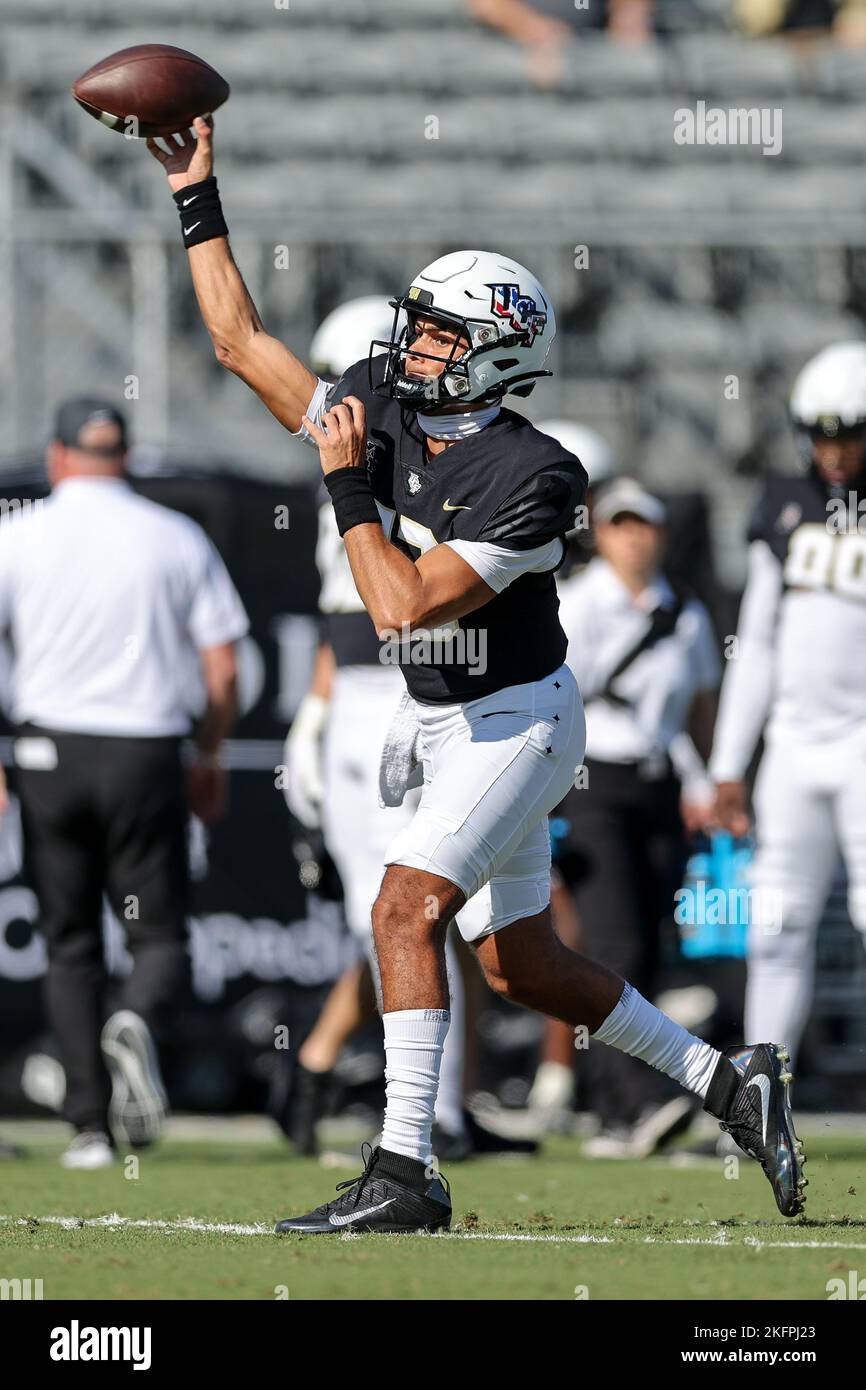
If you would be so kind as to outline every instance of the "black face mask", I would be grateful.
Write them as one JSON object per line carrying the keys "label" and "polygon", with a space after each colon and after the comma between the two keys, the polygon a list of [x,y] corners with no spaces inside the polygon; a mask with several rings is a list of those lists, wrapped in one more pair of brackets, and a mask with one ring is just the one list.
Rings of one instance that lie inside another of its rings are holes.
{"label": "black face mask", "polygon": [[[455,338],[447,355],[418,353],[418,357],[443,366],[441,375],[421,378],[408,376],[405,371],[406,354],[420,335],[413,322],[418,315],[418,303],[402,299],[393,302],[395,316],[390,340],[373,342],[369,359],[371,388],[398,401],[409,410],[434,410],[438,406],[457,403],[461,400],[460,385],[465,382],[463,393],[467,395],[470,389],[468,362],[473,353],[470,335],[465,322],[456,316],[441,315],[442,324],[461,335]],[[377,346],[387,350],[385,381],[378,389],[373,382],[373,365]],[[449,375],[457,380],[457,394],[453,395],[442,392],[445,379]],[[397,329],[400,314],[405,311],[408,315],[408,323],[398,335]],[[440,315],[429,313],[423,316],[438,320]]]}

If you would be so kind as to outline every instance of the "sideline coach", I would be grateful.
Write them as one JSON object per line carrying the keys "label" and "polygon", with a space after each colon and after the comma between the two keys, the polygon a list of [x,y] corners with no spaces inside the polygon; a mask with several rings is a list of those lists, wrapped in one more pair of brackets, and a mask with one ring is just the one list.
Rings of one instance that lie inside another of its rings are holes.
{"label": "sideline coach", "polygon": [[[48,951],[46,1006],[66,1076],[65,1116],[78,1132],[61,1160],[68,1167],[97,1168],[114,1162],[116,1143],[147,1143],[158,1135],[165,1103],[151,1032],[158,1036],[186,980],[187,812],[211,822],[225,809],[226,777],[218,756],[236,715],[235,642],[249,630],[245,611],[217,552],[197,523],[135,494],[125,477],[126,424],[118,409],[98,399],[77,399],[60,406],[47,459],[52,494],[44,504],[0,523],[0,627],[9,632],[13,653],[10,714],[16,727],[15,760],[26,853]],[[135,967],[123,986],[122,1008],[106,1020],[107,981],[102,940],[103,893],[125,928]],[[180,744],[193,725],[188,673],[196,657],[202,672],[208,703],[197,725],[195,758],[184,774]]]}

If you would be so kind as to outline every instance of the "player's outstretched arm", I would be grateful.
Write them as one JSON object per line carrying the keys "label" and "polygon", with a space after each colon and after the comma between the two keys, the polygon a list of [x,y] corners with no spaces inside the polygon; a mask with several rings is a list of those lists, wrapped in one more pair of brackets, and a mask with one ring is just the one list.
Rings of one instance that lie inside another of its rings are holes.
{"label": "player's outstretched arm", "polygon": [[[188,254],[196,296],[218,360],[254,390],[274,416],[291,432],[298,431],[319,379],[284,344],[267,334],[233,257],[227,236],[218,236],[190,247]],[[152,139],[147,142],[149,149],[165,170],[172,193],[210,178],[213,172],[213,120],[200,117],[194,122],[194,132],[166,138],[167,145],[174,147],[170,155]]]}

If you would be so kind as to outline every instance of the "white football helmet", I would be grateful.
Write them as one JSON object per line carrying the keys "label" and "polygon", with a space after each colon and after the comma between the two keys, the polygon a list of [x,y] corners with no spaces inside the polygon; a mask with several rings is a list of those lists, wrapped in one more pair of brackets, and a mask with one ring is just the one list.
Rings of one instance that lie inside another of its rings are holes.
{"label": "white football helmet", "polygon": [[850,341],[833,344],[821,351],[804,366],[796,379],[790,398],[790,410],[793,424],[799,429],[810,433],[819,431],[829,437],[835,437],[839,432],[866,426],[866,342]]}
{"label": "white football helmet", "polygon": [[[350,366],[369,357],[375,340],[380,340],[390,335],[394,319],[393,308],[385,296],[365,296],[342,303],[322,321],[310,344],[310,368],[323,378],[339,380]],[[386,349],[380,344],[377,351],[382,352]]]}
{"label": "white football helmet", "polygon": [[[395,315],[389,339],[373,345],[389,351],[384,390],[407,408],[428,411],[457,402],[494,402],[509,393],[528,396],[538,378],[552,373],[542,369],[555,335],[555,314],[539,281],[524,267],[506,257],[484,251],[468,250],[446,254],[420,272],[405,295],[391,302]],[[461,358],[454,356],[461,344],[456,340],[444,371],[437,377],[415,378],[404,375],[406,347],[414,338],[414,320],[420,317],[437,319],[462,332],[470,345]],[[406,313],[408,325],[400,331],[400,312]]]}
{"label": "white football helmet", "polygon": [[578,458],[587,472],[590,487],[595,487],[607,481],[621,471],[614,451],[600,433],[588,426],[568,419],[558,418],[542,422],[536,427],[543,433],[550,436]]}

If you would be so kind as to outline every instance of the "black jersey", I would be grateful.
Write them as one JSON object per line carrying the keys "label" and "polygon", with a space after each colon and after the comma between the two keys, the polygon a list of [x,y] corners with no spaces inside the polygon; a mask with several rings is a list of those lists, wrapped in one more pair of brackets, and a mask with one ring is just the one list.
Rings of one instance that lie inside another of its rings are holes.
{"label": "black jersey", "polygon": [[851,599],[866,600],[866,539],[859,521],[866,504],[866,486],[858,479],[857,490],[831,488],[814,469],[800,476],[768,475],[757,500],[748,528],[748,541],[763,540],[781,563],[784,589],[828,589]]}
{"label": "black jersey", "polygon": [[[412,559],[438,544],[455,539],[489,542],[514,550],[533,549],[563,535],[574,525],[575,509],[585,501],[586,473],[578,460],[521,416],[504,408],[489,426],[428,459],[425,438],[414,413],[403,410],[399,403],[370,389],[367,361],[352,366],[329,395],[329,406],[352,394],[364,402],[367,418],[367,470],[389,541]],[[401,665],[412,697],[431,703],[461,702],[479,698],[511,685],[540,679],[557,669],[565,659],[567,641],[558,618],[558,601],[553,571],[522,575],[483,607],[442,628],[394,644],[394,658]],[[374,364],[375,385],[384,379],[384,358]]]}

